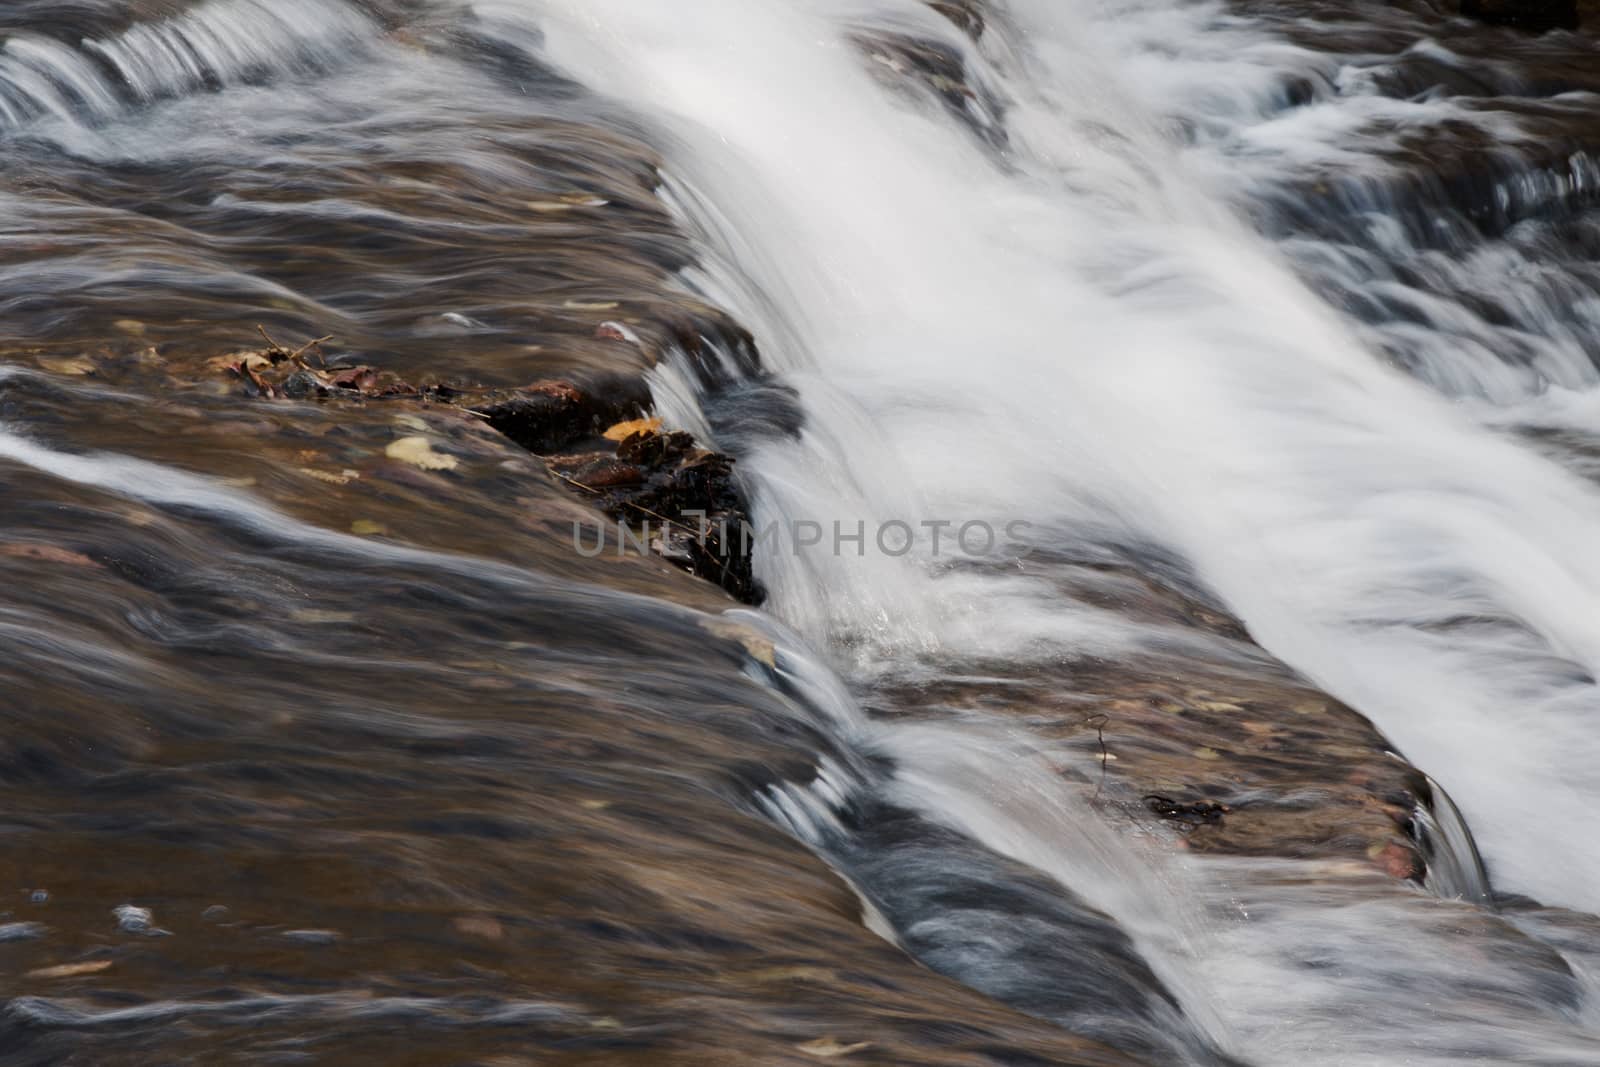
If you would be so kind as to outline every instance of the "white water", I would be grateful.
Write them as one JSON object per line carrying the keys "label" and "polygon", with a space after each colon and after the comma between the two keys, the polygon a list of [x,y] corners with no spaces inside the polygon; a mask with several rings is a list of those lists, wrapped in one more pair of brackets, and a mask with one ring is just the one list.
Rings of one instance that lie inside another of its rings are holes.
{"label": "white water", "polygon": [[[824,524],[1026,519],[1041,545],[1154,544],[1182,556],[1270,649],[1367,714],[1455,796],[1485,849],[1496,885],[1595,911],[1600,871],[1585,812],[1600,792],[1596,689],[1599,502],[1587,484],[1493,428],[1509,418],[1593,428],[1593,373],[1579,340],[1550,321],[1531,374],[1495,358],[1500,334],[1438,299],[1413,344],[1422,372],[1406,378],[1377,358],[1372,332],[1341,319],[1239,215],[1236,205],[1310,166],[1381,176],[1371,119],[1423,125],[1472,117],[1446,101],[1393,102],[1360,91],[1361,76],[1195,6],[1015,1],[982,53],[914,0],[479,0],[482,17],[540,26],[555,62],[664,128],[671,200],[702,236],[708,265],[688,280],[754,330],[767,363],[800,391],[809,426],[801,442],[773,442],[749,462],[759,519],[793,516]],[[1209,1042],[1267,1063],[1456,1063],[1470,1054],[1556,1063],[1592,1062],[1593,1014],[1538,1000],[1547,958],[1482,967],[1461,927],[1491,920],[1346,870],[1320,888],[1241,870],[1239,884],[1124,844],[1085,814],[1083,791],[1051,771],[1063,754],[987,725],[875,728],[819,668],[809,682],[847,740],[895,759],[892,799],[1065,883],[1128,931]],[[1156,633],[1073,601],[1022,570],[948,570],[926,542],[911,556],[768,553],[758,562],[776,613],[860,672],[913,658],[1131,656]],[[216,0],[193,15],[92,46],[117,76],[63,46],[15,38],[0,58],[0,105],[11,122],[112,117],[126,102],[250,79],[266,66],[327,63],[377,29],[351,8]],[[1007,100],[1005,165],[949,116],[886,91],[848,34],[860,25],[901,27],[964,51],[981,82]],[[116,457],[67,455],[0,432],[0,456],[90,485],[214,513],[338,551],[371,548],[349,537],[315,533],[210,482]],[[1352,87],[1351,94],[1278,118],[1266,102],[1278,73],[1303,68]],[[790,823],[824,818],[845,788],[827,767]],[[1486,289],[1517,254],[1498,245],[1458,270]],[[387,547],[393,560],[466,569],[457,558]],[[1314,244],[1295,256],[1327,255],[1358,286],[1360,262]],[[1522,302],[1529,324],[1554,315],[1533,293]],[[1469,410],[1437,394],[1475,396]]]}
{"label": "white water", "polygon": [[[1011,4],[1017,25],[976,62],[1010,97],[1008,171],[944,116],[900,102],[877,85],[845,33],[859,21],[906,26],[964,48],[960,36],[917,4],[715,0],[665,7],[618,0],[480,5],[503,16],[533,7],[546,17],[550,52],[563,67],[666,123],[676,138],[668,163],[697,198],[682,198],[727,269],[701,282],[753,327],[768,362],[799,388],[811,423],[799,448],[775,445],[754,464],[762,511],[823,520],[1030,519],[1043,540],[1102,537],[1146,540],[1178,550],[1271,650],[1368,715],[1457,798],[1483,846],[1497,886],[1588,909],[1600,908],[1600,852],[1587,848],[1590,802],[1600,795],[1600,704],[1592,678],[1600,669],[1600,500],[1590,486],[1388,367],[1227,206],[1214,150],[1183,151],[1169,134],[1169,117],[1209,106],[1218,126],[1245,120],[1261,79],[1246,76],[1236,93],[1193,94],[1189,79],[1227,70],[1191,16],[1143,8],[1130,31],[1117,5]],[[939,575],[930,563],[824,550],[761,561],[776,610],[816,638],[870,635],[873,650],[1081,650],[1126,639],[1022,581]],[[1181,57],[1161,78],[1141,79],[1154,45]]]}
{"label": "white water", "polygon": [[0,49],[0,132],[28,121],[48,116],[71,123],[111,118],[129,104],[196,90],[211,84],[234,85],[265,74],[347,63],[362,41],[375,33],[374,23],[341,0],[211,0],[182,17],[134,26],[124,34],[104,41],[88,40],[78,49],[49,38],[21,35],[6,39]]}

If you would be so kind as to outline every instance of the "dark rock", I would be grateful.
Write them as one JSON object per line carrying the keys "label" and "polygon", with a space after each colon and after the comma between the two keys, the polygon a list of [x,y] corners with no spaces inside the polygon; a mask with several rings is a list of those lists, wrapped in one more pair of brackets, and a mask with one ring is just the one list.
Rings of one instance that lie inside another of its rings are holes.
{"label": "dark rock", "polygon": [[1231,809],[1222,804],[1208,801],[1180,802],[1158,794],[1147,794],[1143,799],[1148,809],[1159,817],[1193,825],[1219,822]]}
{"label": "dark rock", "polygon": [[702,448],[688,432],[641,430],[627,436],[612,452],[592,451],[545,457],[550,469],[568,485],[613,519],[626,523],[666,559],[696,575],[719,584],[732,595],[748,603],[759,603],[763,595],[752,575],[750,538],[746,534],[749,517],[734,477],[734,459]]}
{"label": "dark rock", "polygon": [[1543,32],[1560,29],[1571,30],[1579,26],[1579,12],[1576,0],[1462,0],[1460,11],[1463,16],[1498,25],[1503,25],[1536,32]]}
{"label": "dark rock", "polygon": [[541,455],[549,455],[588,437],[599,435],[606,427],[643,413],[649,403],[648,389],[638,379],[626,379],[617,383],[587,388],[571,381],[551,380],[538,382],[511,395],[474,407],[474,411],[488,419],[490,425],[528,450]]}

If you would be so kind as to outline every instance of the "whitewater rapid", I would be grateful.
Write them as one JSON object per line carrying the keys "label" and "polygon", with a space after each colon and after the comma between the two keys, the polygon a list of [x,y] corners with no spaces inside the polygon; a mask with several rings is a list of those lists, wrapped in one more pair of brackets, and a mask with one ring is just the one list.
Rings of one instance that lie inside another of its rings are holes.
{"label": "whitewater rapid", "polygon": [[[1018,2],[981,51],[920,4],[702,2],[685,12],[617,0],[531,5],[549,19],[549,53],[562,66],[666,125],[669,170],[698,196],[679,198],[719,263],[697,282],[752,326],[767,362],[799,391],[809,420],[799,446],[772,445],[751,464],[761,514],[851,520],[1029,519],[1042,540],[1155,544],[1177,551],[1273,652],[1369,716],[1461,802],[1500,887],[1591,910],[1600,906],[1600,853],[1584,849],[1589,802],[1599,795],[1600,556],[1600,499],[1591,485],[1387,363],[1231,206],[1222,133],[1267,124],[1269,71],[1297,54],[1233,23],[1209,36],[1195,10]],[[882,649],[1047,653],[1126,647],[1138,638],[1015,577],[947,573],[934,561],[823,549],[758,561],[776,612],[822,643],[845,632]],[[911,30],[955,48],[1006,103],[1002,155],[946,117],[883,91],[848,38],[857,27]],[[1248,181],[1323,150],[1373,107],[1353,93],[1345,120],[1272,137],[1300,149],[1251,157]],[[1173,136],[1176,118],[1201,115],[1215,136],[1187,143]],[[512,18],[529,5],[481,3],[479,10]],[[1423,119],[1446,121],[1455,109],[1415,104]],[[1152,78],[1156,50],[1179,60]]]}

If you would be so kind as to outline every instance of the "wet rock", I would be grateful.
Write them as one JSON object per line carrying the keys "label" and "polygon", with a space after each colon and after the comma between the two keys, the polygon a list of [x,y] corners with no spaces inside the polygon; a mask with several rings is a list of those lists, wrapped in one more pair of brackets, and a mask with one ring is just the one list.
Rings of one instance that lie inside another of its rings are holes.
{"label": "wet rock", "polygon": [[490,425],[536,455],[549,455],[588,437],[598,435],[608,426],[643,413],[649,403],[649,392],[640,379],[626,379],[587,387],[570,381],[550,380],[538,382],[514,393],[470,408],[489,420]]}
{"label": "wet rock", "polygon": [[113,914],[117,920],[119,930],[130,933],[151,933],[153,928],[153,915],[152,910],[125,903],[113,909]]}
{"label": "wet rock", "polygon": [[1191,826],[1207,823],[1218,823],[1231,809],[1225,805],[1209,801],[1182,802],[1157,794],[1148,794],[1143,799],[1148,809],[1159,817]]}
{"label": "wet rock", "polygon": [[1488,23],[1513,27],[1534,32],[1543,32],[1560,29],[1575,30],[1579,24],[1579,12],[1576,0],[1461,0],[1461,15]]}
{"label": "wet rock", "polygon": [[622,438],[613,452],[591,451],[546,459],[555,474],[611,518],[638,532],[639,540],[670,561],[696,575],[719,584],[732,595],[748,603],[759,603],[763,595],[754,579],[751,564],[752,538],[747,535],[749,515],[734,479],[734,459],[700,447],[690,433],[643,429]]}
{"label": "wet rock", "polygon": [[927,0],[929,6],[959,27],[973,40],[977,40],[983,33],[985,26],[982,0]]}

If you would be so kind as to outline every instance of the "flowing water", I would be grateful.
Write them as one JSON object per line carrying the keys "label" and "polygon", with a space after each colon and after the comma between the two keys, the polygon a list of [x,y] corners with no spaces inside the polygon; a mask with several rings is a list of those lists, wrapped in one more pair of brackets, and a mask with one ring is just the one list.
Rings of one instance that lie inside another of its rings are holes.
{"label": "flowing water", "polygon": [[[1517,35],[1407,5],[1141,0],[460,0],[17,0],[0,13],[0,680],[0,871],[0,1063],[543,1063],[1600,1064],[1600,844],[1586,815],[1600,795],[1600,463],[1600,43],[1583,34]],[[591,515],[534,457],[438,397],[564,375],[600,383],[644,375],[664,420],[736,455],[766,600],[753,610],[651,558],[576,553],[569,531]],[[223,365],[265,333],[429,385],[431,400],[306,403],[246,397]],[[441,462],[407,463],[395,440],[423,439]]]}

